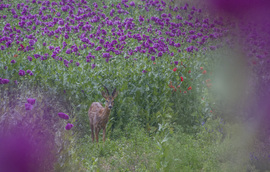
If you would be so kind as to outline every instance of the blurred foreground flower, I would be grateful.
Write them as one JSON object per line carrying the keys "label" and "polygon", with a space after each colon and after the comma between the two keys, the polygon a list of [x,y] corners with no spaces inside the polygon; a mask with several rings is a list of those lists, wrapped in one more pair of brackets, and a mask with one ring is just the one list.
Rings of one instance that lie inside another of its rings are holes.
{"label": "blurred foreground flower", "polygon": [[4,79],[0,78],[0,84],[8,84],[9,82],[9,80],[8,79]]}
{"label": "blurred foreground flower", "polygon": [[33,106],[31,104],[27,103],[25,103],[25,109],[28,110],[32,110]]}
{"label": "blurred foreground flower", "polygon": [[24,76],[25,75],[25,71],[23,70],[19,70],[19,74],[20,76]]}
{"label": "blurred foreground flower", "polygon": [[37,99],[32,98],[28,98],[27,101],[29,104],[34,105],[35,104],[35,100]]}
{"label": "blurred foreground flower", "polygon": [[66,114],[62,112],[58,113],[59,117],[63,119],[67,119],[68,121],[69,117],[67,114]]}
{"label": "blurred foreground flower", "polygon": [[70,130],[74,125],[70,123],[68,123],[65,128],[66,130]]}

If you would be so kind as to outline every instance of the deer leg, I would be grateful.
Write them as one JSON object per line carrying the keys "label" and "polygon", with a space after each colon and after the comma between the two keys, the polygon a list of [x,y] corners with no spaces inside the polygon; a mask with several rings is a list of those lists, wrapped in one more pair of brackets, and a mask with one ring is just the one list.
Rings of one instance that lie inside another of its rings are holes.
{"label": "deer leg", "polygon": [[105,142],[106,130],[105,126],[103,129],[103,142]]}
{"label": "deer leg", "polygon": [[97,128],[95,128],[95,132],[96,138],[97,143],[98,143],[98,139],[99,129]]}
{"label": "deer leg", "polygon": [[90,125],[91,131],[92,142],[94,142],[94,129],[93,125]]}

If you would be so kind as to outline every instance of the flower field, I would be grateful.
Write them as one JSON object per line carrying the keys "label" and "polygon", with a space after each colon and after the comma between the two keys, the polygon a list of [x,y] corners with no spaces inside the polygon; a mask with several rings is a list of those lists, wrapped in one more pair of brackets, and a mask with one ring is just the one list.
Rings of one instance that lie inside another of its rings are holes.
{"label": "flower field", "polygon": [[[240,23],[237,15],[229,16],[216,12],[214,16],[207,3],[155,0],[130,1],[126,0],[100,1],[73,0],[39,1],[2,0],[0,4],[0,111],[0,139],[5,140],[0,146],[0,159],[9,156],[8,162],[18,162],[17,168],[0,161],[0,171],[14,171],[22,169],[36,171],[180,171],[234,171],[252,171],[269,170],[270,154],[261,155],[261,151],[268,151],[270,140],[260,139],[267,135],[267,129],[258,127],[259,123],[265,119],[264,115],[267,110],[262,109],[260,118],[250,122],[253,116],[246,106],[254,102],[255,109],[259,109],[260,102],[257,96],[265,95],[263,100],[267,100],[269,92],[268,84],[269,40],[270,33],[263,30],[270,22],[261,24],[255,18],[252,22],[244,20]],[[92,102],[105,102],[102,96],[103,84],[111,91],[114,87],[119,91],[107,125],[107,139],[105,143],[91,143],[88,109]],[[246,130],[247,125],[254,126],[249,135],[238,133]],[[25,162],[17,159],[18,156],[25,156]],[[256,83],[250,83],[251,78],[256,78]],[[17,138],[22,138],[22,144],[18,144]],[[262,131],[258,137],[255,131]],[[15,146],[19,151],[12,151]]]}

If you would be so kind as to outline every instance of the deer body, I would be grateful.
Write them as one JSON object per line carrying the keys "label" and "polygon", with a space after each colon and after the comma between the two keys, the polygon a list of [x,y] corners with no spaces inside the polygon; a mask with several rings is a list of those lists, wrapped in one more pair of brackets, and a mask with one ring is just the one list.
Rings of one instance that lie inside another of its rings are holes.
{"label": "deer body", "polygon": [[88,112],[88,116],[89,116],[91,132],[92,140],[94,142],[96,136],[96,140],[98,143],[98,135],[101,129],[103,129],[103,142],[105,142],[106,130],[106,125],[109,119],[110,113],[113,106],[113,101],[114,99],[117,95],[116,89],[115,88],[111,96],[110,97],[109,92],[107,88],[105,87],[106,91],[107,89],[107,94],[104,92],[102,92],[102,96],[106,99],[106,103],[104,108],[100,102],[93,102],[90,107]]}

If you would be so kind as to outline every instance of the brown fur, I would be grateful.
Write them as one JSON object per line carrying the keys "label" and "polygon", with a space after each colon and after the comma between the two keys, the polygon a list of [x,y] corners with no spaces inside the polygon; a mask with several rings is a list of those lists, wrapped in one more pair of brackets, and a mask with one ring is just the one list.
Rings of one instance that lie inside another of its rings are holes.
{"label": "brown fur", "polygon": [[97,143],[98,141],[98,135],[101,129],[103,129],[103,142],[105,142],[106,130],[106,125],[109,119],[110,113],[110,106],[112,109],[113,104],[113,100],[114,100],[118,93],[115,88],[114,90],[111,96],[110,96],[108,91],[106,87],[104,88],[107,90],[107,94],[104,92],[102,92],[102,96],[106,99],[106,103],[104,108],[100,102],[93,102],[90,107],[88,113],[89,118],[90,122],[91,134],[93,143],[95,141],[94,134],[96,138]]}

